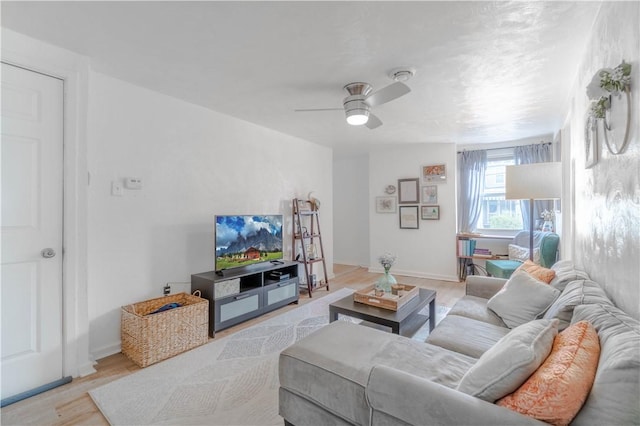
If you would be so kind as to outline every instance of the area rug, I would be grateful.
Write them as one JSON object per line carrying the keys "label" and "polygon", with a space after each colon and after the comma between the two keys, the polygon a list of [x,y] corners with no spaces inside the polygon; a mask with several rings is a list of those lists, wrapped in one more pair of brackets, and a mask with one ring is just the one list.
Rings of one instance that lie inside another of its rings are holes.
{"label": "area rug", "polygon": [[[353,290],[345,288],[238,332],[219,339],[95,389],[88,393],[111,425],[192,425],[196,424],[219,425],[283,425],[283,420],[278,414],[278,356],[282,350],[316,330],[328,324],[328,305],[333,302],[353,292]],[[450,309],[438,306],[436,320],[441,320]],[[415,337],[423,340],[428,333],[428,321],[425,332],[420,329]],[[357,322],[358,320],[340,316],[340,320]]]}

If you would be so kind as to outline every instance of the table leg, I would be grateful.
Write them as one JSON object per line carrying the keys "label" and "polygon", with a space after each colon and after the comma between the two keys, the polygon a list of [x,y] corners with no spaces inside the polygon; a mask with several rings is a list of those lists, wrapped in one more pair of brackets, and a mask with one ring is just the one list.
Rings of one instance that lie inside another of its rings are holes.
{"label": "table leg", "polygon": [[338,320],[338,313],[335,311],[330,309],[330,317],[329,319],[330,323]]}
{"label": "table leg", "polygon": [[435,328],[436,322],[435,301],[435,297],[429,304],[429,327],[430,333]]}
{"label": "table leg", "polygon": [[400,324],[398,323],[396,323],[391,326],[393,335],[394,334],[400,334]]}

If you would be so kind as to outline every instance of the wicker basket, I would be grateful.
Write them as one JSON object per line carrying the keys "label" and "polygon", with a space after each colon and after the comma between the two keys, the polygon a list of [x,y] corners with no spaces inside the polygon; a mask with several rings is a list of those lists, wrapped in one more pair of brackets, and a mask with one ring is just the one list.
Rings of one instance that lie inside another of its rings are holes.
{"label": "wicker basket", "polygon": [[[185,293],[178,293],[133,304],[122,307],[121,328],[122,352],[139,366],[144,367],[176,355],[208,342],[208,300]],[[180,303],[180,307],[153,314],[148,314],[167,304],[174,302]]]}

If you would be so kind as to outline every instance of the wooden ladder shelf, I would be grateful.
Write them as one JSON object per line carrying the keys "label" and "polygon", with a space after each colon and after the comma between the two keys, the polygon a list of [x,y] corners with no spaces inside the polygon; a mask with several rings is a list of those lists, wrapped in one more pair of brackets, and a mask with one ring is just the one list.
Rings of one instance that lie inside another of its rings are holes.
{"label": "wooden ladder shelf", "polygon": [[[299,290],[308,292],[311,298],[314,291],[323,288],[329,289],[329,283],[323,246],[319,220],[319,213],[314,203],[308,200],[293,199],[292,206],[293,214],[292,253],[294,260],[303,264],[305,272],[304,276],[306,283],[306,289],[302,282]],[[315,280],[315,275],[313,271],[314,264],[322,262],[323,271],[324,275],[322,280]],[[319,247],[319,254],[317,250]]]}

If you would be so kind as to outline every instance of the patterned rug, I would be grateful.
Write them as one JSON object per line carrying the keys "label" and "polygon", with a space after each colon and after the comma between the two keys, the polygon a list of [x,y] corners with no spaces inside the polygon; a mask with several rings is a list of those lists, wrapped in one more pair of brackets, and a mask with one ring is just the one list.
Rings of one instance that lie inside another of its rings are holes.
{"label": "patterned rug", "polygon": [[[238,332],[219,339],[90,391],[90,395],[111,425],[193,425],[197,424],[218,425],[283,425],[283,420],[278,414],[278,356],[282,350],[314,331],[328,324],[328,305],[354,291],[345,288]],[[428,322],[413,337],[423,340],[428,334]],[[445,316],[449,309],[437,306],[437,322]],[[359,321],[341,315],[340,320]]]}

